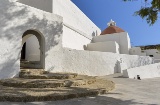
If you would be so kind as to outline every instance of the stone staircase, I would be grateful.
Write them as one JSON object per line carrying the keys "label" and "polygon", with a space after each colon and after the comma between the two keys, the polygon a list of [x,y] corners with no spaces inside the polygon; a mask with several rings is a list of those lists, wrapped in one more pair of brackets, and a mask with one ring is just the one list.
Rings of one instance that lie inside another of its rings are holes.
{"label": "stone staircase", "polygon": [[114,89],[115,85],[113,82],[105,79],[101,79],[97,77],[90,76],[84,75],[79,75],[75,73],[51,73],[47,71],[45,71],[41,69],[22,69],[20,73],[19,74],[19,78],[15,78],[7,79],[0,80],[0,101],[5,101],[20,102],[24,102],[43,101],[51,101],[68,99],[82,97],[91,96],[95,96],[99,94],[105,94],[105,93]]}

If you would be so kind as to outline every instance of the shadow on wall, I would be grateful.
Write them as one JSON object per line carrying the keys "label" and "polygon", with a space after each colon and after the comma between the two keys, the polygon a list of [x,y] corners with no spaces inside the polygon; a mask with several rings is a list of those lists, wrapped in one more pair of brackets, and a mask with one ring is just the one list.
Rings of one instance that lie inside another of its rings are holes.
{"label": "shadow on wall", "polygon": [[[21,37],[21,39],[24,32],[33,28],[36,30],[36,29],[43,33],[43,34],[45,37],[46,42],[46,46],[48,46],[46,49],[46,51],[50,50],[50,47],[53,47],[59,44],[60,39],[62,32],[63,24],[57,21],[51,21],[46,18],[45,14],[42,14],[39,16],[36,15],[41,13],[34,14],[36,13],[32,13],[31,9],[29,8],[28,10],[28,6],[22,5],[19,7],[17,7],[16,3],[12,2],[8,2],[8,0],[4,0],[0,5],[1,12],[0,10],[0,12],[2,15],[0,19],[0,21],[3,23],[0,23],[0,27],[4,27],[0,29],[0,32],[4,34],[0,36],[0,37],[4,37],[8,39],[10,41],[12,41],[15,37],[12,32],[21,33],[22,33],[21,36],[18,36],[17,34],[17,38],[18,42],[20,40],[19,37]],[[39,10],[37,11],[44,12],[40,10]],[[18,25],[17,22],[21,22],[23,23],[18,23]],[[6,5],[5,7],[1,5]],[[35,10],[32,7],[33,11]],[[15,22],[16,24],[14,24]],[[22,31],[23,30],[25,31]]]}
{"label": "shadow on wall", "polygon": [[153,64],[153,60],[150,60],[154,58],[148,57],[144,56],[146,57],[140,56],[137,61],[139,62],[133,62],[132,60],[131,64],[131,68],[142,66],[146,65]]}
{"label": "shadow on wall", "polygon": [[114,73],[118,73],[118,65],[119,61],[117,60],[115,65],[114,68]]}
{"label": "shadow on wall", "polygon": [[[18,73],[16,72],[20,72],[18,71],[19,69],[19,65],[17,65],[17,63],[18,59],[16,59],[12,58],[12,55],[8,57],[6,62],[0,64],[0,76],[1,78],[5,78],[17,76],[18,75],[14,75]],[[9,75],[6,77],[5,74]]]}
{"label": "shadow on wall", "polygon": [[44,35],[46,44],[45,50],[47,52],[56,46],[58,46],[59,45],[61,40],[62,30],[63,26],[61,21],[52,20],[47,18],[47,14],[48,15],[52,17],[49,13],[38,10],[34,8],[14,2],[9,2],[9,0],[2,0],[0,4],[0,15],[1,13],[0,21],[0,46],[2,49],[2,45],[5,45],[5,47],[3,51],[0,51],[0,56],[2,56],[2,59],[0,59],[0,77],[2,73],[9,73],[14,74],[12,73],[18,69],[16,68],[19,68],[20,55],[22,46],[22,36],[25,31],[32,29],[38,30],[39,31]]}
{"label": "shadow on wall", "polygon": [[97,29],[95,33],[93,30],[92,37],[97,36],[98,36],[98,34]]}
{"label": "shadow on wall", "polygon": [[96,36],[95,32],[93,32],[92,35],[92,37]]}
{"label": "shadow on wall", "polygon": [[84,50],[87,50],[87,45],[83,45]]}

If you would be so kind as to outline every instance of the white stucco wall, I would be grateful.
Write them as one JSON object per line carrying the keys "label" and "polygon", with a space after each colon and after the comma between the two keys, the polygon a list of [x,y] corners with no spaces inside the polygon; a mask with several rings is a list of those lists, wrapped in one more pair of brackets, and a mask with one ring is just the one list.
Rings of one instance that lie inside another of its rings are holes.
{"label": "white stucco wall", "polygon": [[154,63],[160,63],[160,59],[154,59]]}
{"label": "white stucco wall", "polygon": [[63,47],[74,49],[80,50],[84,50],[84,48],[85,46],[83,45],[86,45],[91,42],[91,39],[90,39],[86,37],[81,35],[75,31],[74,31],[71,29],[65,26],[63,26],[63,32],[62,43]]}
{"label": "white stucco wall", "polygon": [[130,48],[129,52],[132,56],[133,55],[146,56],[146,53],[141,51],[141,48],[139,47],[133,47],[131,48]]}
{"label": "white stucco wall", "polygon": [[40,47],[39,42],[36,36],[33,36],[29,37],[26,41],[26,55],[25,59],[28,61],[40,61],[40,48],[39,50]]}
{"label": "white stucco wall", "polygon": [[154,55],[152,56],[156,59],[160,59],[160,52],[156,49],[151,49],[147,50],[144,50],[147,56],[152,55]]}
{"label": "white stucco wall", "polygon": [[34,7],[38,9],[44,10],[44,11],[52,13],[52,7],[53,9],[52,5],[53,6],[52,2],[53,4],[52,0],[18,0],[16,1],[30,6]]}
{"label": "white stucco wall", "polygon": [[[121,61],[126,64],[125,65],[127,69],[135,67],[149,64],[153,63],[153,59],[149,57],[142,57],[135,55],[130,55],[111,53],[107,52],[89,51],[84,51],[68,49],[62,49],[62,51],[56,53],[60,54],[59,55],[57,58],[57,59],[62,58],[61,64],[60,62],[58,66],[58,64],[53,66],[49,71],[56,72],[72,72],[86,75],[90,75],[99,76],[112,74],[118,72],[118,68],[117,63],[119,61]],[[57,69],[55,68],[56,66],[60,67],[62,67]]]}
{"label": "white stucco wall", "polygon": [[[33,7],[49,12],[56,14],[57,14],[63,17],[64,21],[63,37],[62,42],[63,47],[65,47],[80,50],[84,50],[83,47],[85,45],[91,42],[92,36],[96,36],[100,34],[101,32],[101,30],[85,15],[72,1],[68,0],[19,0],[17,1]],[[75,40],[71,40],[73,39],[73,36]],[[67,39],[71,39],[70,41]],[[73,28],[70,28],[71,27]]]}
{"label": "white stucco wall", "polygon": [[139,75],[141,79],[149,78],[160,77],[160,63],[154,63],[156,64],[152,64],[144,66],[134,68],[128,69],[123,71],[123,76],[129,78],[133,78],[131,79],[137,78],[137,75]]}
{"label": "white stucco wall", "polygon": [[[64,24],[64,28],[63,37],[64,37],[62,41],[62,45],[65,47],[80,50],[82,50],[83,46],[89,43],[93,36],[99,35],[101,32],[101,30],[85,15],[72,1],[68,0],[53,0],[53,13],[56,14],[57,14],[63,17]],[[70,41],[67,40],[70,39],[72,40]],[[70,43],[72,43],[71,41],[73,41],[73,44]],[[73,39],[74,36],[74,41]],[[74,42],[77,41],[76,43]]]}
{"label": "white stucco wall", "polygon": [[65,24],[67,24],[87,34],[86,37],[90,38],[90,39],[97,34],[98,36],[101,32],[101,30],[86,16],[72,1],[68,0],[53,0],[53,13],[56,14],[57,14],[63,17],[64,23]]}
{"label": "white stucco wall", "polygon": [[119,62],[118,60],[117,66],[118,70],[117,71],[118,73],[122,73],[124,69],[125,70],[128,68],[126,64],[125,62],[124,64],[124,62],[120,60]]}
{"label": "white stucco wall", "polygon": [[118,53],[119,55],[119,46],[117,42],[113,41],[106,41],[108,42],[103,42],[91,43],[87,45],[87,49],[85,50],[94,51],[98,51],[105,52],[109,52]]}
{"label": "white stucco wall", "polygon": [[120,49],[120,53],[123,54],[129,54],[129,49],[131,48],[130,43],[130,39],[127,32],[123,32],[119,33],[109,34],[97,36],[93,37],[92,43],[93,42],[94,43],[99,42],[112,41],[116,41],[119,45]]}
{"label": "white stucco wall", "polygon": [[49,69],[51,66],[50,64],[54,65],[54,64],[58,62],[58,60],[54,61],[53,57],[54,57],[53,51],[55,51],[61,48],[61,44],[62,38],[61,40],[62,34],[62,27],[63,29],[62,21],[62,17],[46,12],[31,7],[17,2],[11,2],[8,0],[2,0],[0,4],[0,15],[1,13],[0,22],[0,49],[1,47],[0,54],[0,58],[1,56],[0,63],[0,79],[5,78],[9,78],[13,77],[17,75],[20,69],[20,54],[22,46],[22,36],[25,31],[30,30],[38,30],[45,38],[45,50],[46,51],[42,52],[45,57],[45,69]]}
{"label": "white stucco wall", "polygon": [[[0,22],[0,49],[1,47],[0,54],[0,79],[5,78],[9,78],[13,77],[17,75],[20,69],[20,55],[22,44],[22,36],[26,30],[37,30],[44,36],[45,40],[45,51],[41,52],[45,58],[45,70],[49,71],[58,72],[74,72],[82,74],[91,75],[105,75],[112,74],[117,72],[117,61],[122,60],[126,64],[127,68],[130,68],[144,65],[152,63],[152,59],[149,57],[142,57],[134,55],[123,55],[106,52],[83,51],[75,50],[68,49],[62,48],[62,43],[63,21],[61,16],[56,15],[46,12],[40,10],[20,3],[14,2],[10,2],[7,0],[3,0],[0,4],[0,15],[1,13]],[[81,11],[79,16],[76,13],[81,10],[77,10],[72,18],[74,21],[68,21],[69,22],[82,31],[89,33],[93,31],[91,27],[92,27],[93,23],[88,21],[85,16],[83,21],[81,15],[82,15]],[[74,13],[72,9],[70,10],[65,8],[65,6],[68,8],[71,8],[73,4],[67,6],[67,3],[59,6],[64,6],[65,10],[62,11],[71,11],[68,13]],[[55,0],[58,1],[62,2],[62,0]],[[75,16],[76,22],[73,18]],[[64,18],[66,22],[67,18]],[[83,43],[87,43],[88,39],[87,41]],[[59,8],[60,10],[63,8]],[[82,23],[82,25],[78,25]],[[78,21],[76,20],[81,19]],[[84,34],[89,35],[91,34]],[[86,36],[84,37],[90,37]],[[92,30],[87,30],[90,29]]]}

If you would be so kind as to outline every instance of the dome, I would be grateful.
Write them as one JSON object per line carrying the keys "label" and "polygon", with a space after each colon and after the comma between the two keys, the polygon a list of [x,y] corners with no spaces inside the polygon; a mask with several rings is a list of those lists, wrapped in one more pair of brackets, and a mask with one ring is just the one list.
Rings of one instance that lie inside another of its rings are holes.
{"label": "dome", "polygon": [[111,34],[115,33],[126,32],[124,30],[116,26],[110,26],[103,31],[102,32],[100,35]]}
{"label": "dome", "polygon": [[100,35],[111,34],[115,33],[126,32],[124,30],[118,27],[117,27],[115,22],[111,20],[108,24],[108,26],[105,30],[104,29]]}

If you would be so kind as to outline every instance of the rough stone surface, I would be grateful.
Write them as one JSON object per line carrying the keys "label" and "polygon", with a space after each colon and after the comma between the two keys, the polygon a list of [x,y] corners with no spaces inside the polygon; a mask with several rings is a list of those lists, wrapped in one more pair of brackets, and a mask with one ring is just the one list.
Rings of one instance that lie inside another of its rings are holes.
{"label": "rough stone surface", "polygon": [[112,81],[106,80],[100,78],[89,76],[84,75],[80,75],[74,74],[77,76],[70,78],[64,79],[63,76],[66,77],[66,75],[71,75],[75,73],[52,73],[56,78],[56,75],[61,75],[62,78],[52,79],[38,79],[32,78],[34,79],[28,79],[22,78],[24,76],[25,78],[24,74],[27,73],[30,75],[38,75],[49,74],[51,73],[42,70],[37,71],[39,70],[32,69],[34,70],[22,70],[22,72],[20,72],[21,78],[17,78],[6,79],[0,80],[0,101],[4,101],[21,102],[43,101],[51,101],[68,99],[82,97],[99,95],[100,94],[104,94],[113,89],[114,89],[115,85]]}
{"label": "rough stone surface", "polygon": [[50,73],[47,71],[42,70],[44,69],[22,69],[20,73],[19,74],[20,79],[21,78],[36,79],[69,79],[74,78],[78,75],[75,73]]}
{"label": "rough stone surface", "polygon": [[0,102],[0,105],[160,105],[160,99],[159,101],[160,93],[160,86],[159,81],[160,83],[160,78],[157,78],[137,80],[127,78],[123,78],[122,75],[123,74],[113,74],[115,75],[106,76],[102,77],[103,79],[112,80],[116,83],[116,89],[113,90],[113,91],[106,93],[108,94],[101,95],[94,97],[93,96],[81,98],[77,98],[66,100],[55,101],[39,102],[26,102],[28,103],[20,102]]}
{"label": "rough stone surface", "polygon": [[25,88],[49,88],[64,87],[79,86],[84,85],[88,85],[92,84],[96,82],[96,78],[95,77],[83,76],[78,76],[77,78],[69,79],[42,79],[44,78],[40,79],[33,79],[35,78],[31,79],[17,78],[8,79],[0,80],[0,83],[4,86],[14,87]]}

